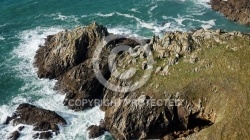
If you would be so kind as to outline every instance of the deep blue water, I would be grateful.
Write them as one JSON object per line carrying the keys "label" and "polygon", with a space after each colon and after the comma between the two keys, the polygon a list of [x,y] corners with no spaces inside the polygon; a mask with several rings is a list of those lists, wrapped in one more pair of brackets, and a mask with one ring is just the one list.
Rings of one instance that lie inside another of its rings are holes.
{"label": "deep blue water", "polygon": [[[182,31],[199,28],[214,29],[222,29],[228,31],[236,31],[250,32],[250,28],[233,22],[226,19],[220,14],[211,10],[208,4],[206,4],[207,0],[157,0],[119,0],[115,1],[105,0],[73,0],[75,1],[63,0],[0,0],[0,80],[0,123],[2,123],[8,114],[9,116],[20,102],[27,102],[49,109],[56,111],[61,115],[66,118],[69,123],[68,128],[62,128],[62,133],[54,139],[87,139],[86,127],[92,124],[97,124],[104,114],[97,107],[91,110],[80,112],[74,112],[62,106],[63,95],[58,94],[52,90],[55,81],[40,79],[36,78],[36,71],[32,65],[35,53],[39,45],[44,43],[44,39],[47,35],[56,33],[67,28],[71,29],[77,26],[84,26],[94,21],[107,27],[110,32],[143,37],[149,37],[155,34],[159,35],[167,31],[173,31],[178,30]],[[0,125],[0,139],[5,138],[8,133],[17,128],[15,127]],[[30,127],[26,127],[20,139],[30,139],[32,134]]]}

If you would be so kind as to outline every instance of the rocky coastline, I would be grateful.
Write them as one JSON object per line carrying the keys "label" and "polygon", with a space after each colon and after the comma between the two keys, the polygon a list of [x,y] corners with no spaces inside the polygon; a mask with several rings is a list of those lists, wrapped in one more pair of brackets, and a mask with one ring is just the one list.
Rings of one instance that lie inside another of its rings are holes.
{"label": "rocky coastline", "polygon": [[248,0],[211,0],[211,5],[212,9],[221,13],[229,19],[239,23],[242,24],[250,26],[250,4]]}
{"label": "rocky coastline", "polygon": [[[66,95],[63,104],[76,111],[81,111],[96,105],[100,105],[101,110],[105,111],[105,117],[99,126],[93,125],[89,127],[89,138],[96,138],[108,131],[114,139],[128,140],[133,139],[162,139],[166,140],[179,139],[242,139],[249,138],[250,132],[246,121],[250,114],[248,97],[250,97],[249,90],[250,86],[248,77],[250,76],[249,69],[249,54],[250,36],[239,32],[225,32],[221,30],[205,30],[201,29],[188,32],[166,32],[163,37],[154,36],[150,39],[141,39],[118,35],[110,34],[105,27],[96,23],[93,23],[85,27],[77,27],[76,29],[63,31],[47,37],[44,45],[39,48],[35,57],[34,65],[38,70],[37,74],[39,78],[57,79],[57,83],[55,89]],[[30,125],[34,125],[34,131],[39,131],[33,138],[47,139],[60,132],[58,125],[62,125],[67,127],[67,123],[64,119],[54,112],[43,109],[27,104],[21,104],[13,115],[6,120],[6,125],[26,124]],[[100,72],[109,83],[126,87],[131,87],[142,77],[145,71],[151,71],[148,81],[141,87],[133,91],[118,92],[109,88],[101,83],[94,70],[95,64],[93,60],[100,44],[102,45],[101,52],[98,61]],[[132,67],[137,70],[133,76],[131,72],[116,75],[113,71],[110,73],[109,58],[110,53],[114,48],[128,46],[133,51],[133,55],[127,52],[117,53],[117,70],[121,71],[125,71]],[[18,139],[18,130],[10,134],[10,139]],[[114,101],[110,104],[98,104],[95,100]],[[154,61],[150,64],[147,55],[151,55]],[[80,105],[75,102],[88,100]],[[145,51],[149,48],[152,52],[148,54]],[[156,102],[160,100],[160,105]]]}

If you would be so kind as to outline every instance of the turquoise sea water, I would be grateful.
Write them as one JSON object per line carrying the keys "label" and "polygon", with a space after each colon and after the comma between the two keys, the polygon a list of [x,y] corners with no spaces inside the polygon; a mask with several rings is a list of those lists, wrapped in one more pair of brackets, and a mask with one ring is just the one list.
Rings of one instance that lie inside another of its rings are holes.
{"label": "turquoise sea water", "polygon": [[[16,127],[1,125],[7,116],[11,114],[18,105],[23,102],[28,102],[44,108],[54,110],[67,119],[69,126],[61,128],[61,133],[53,139],[87,139],[87,126],[94,124],[98,124],[99,120],[104,117],[104,113],[99,110],[98,107],[84,112],[75,112],[68,109],[62,105],[64,96],[51,89],[56,81],[36,78],[36,70],[32,65],[35,53],[39,45],[44,43],[44,39],[47,35],[56,33],[67,28],[71,29],[77,26],[84,26],[94,21],[107,27],[109,32],[142,37],[149,37],[155,34],[160,35],[166,31],[173,31],[178,30],[183,31],[191,29],[203,28],[208,29],[222,29],[228,31],[236,31],[250,32],[250,28],[230,21],[226,19],[218,13],[211,10],[210,6],[205,3],[210,0],[125,0],[127,1],[119,0],[114,1],[106,0],[76,0],[72,1],[66,0],[6,0],[0,0],[0,139],[4,139],[8,133],[16,129]],[[27,140],[32,138],[32,127],[26,127],[21,134],[21,139]],[[107,136],[100,139],[107,139]]]}

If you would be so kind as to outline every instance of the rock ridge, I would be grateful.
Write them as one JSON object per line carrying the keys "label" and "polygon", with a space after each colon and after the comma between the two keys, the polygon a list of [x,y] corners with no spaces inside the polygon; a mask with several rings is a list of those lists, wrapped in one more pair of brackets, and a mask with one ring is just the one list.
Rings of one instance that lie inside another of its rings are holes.
{"label": "rock ridge", "polygon": [[[221,30],[203,30],[203,29],[187,32],[166,32],[162,38],[155,36],[150,39],[140,40],[146,43],[142,45],[138,39],[116,35],[108,33],[106,28],[100,25],[94,23],[83,28],[79,28],[68,31],[61,32],[55,35],[48,36],[45,45],[40,47],[35,57],[35,65],[38,69],[38,77],[43,78],[58,79],[55,89],[67,95],[63,103],[71,109],[79,111],[97,105],[95,104],[85,103],[79,106],[70,103],[85,99],[92,101],[96,99],[115,101],[114,104],[107,106],[101,104],[101,109],[106,112],[104,120],[98,127],[96,125],[89,127],[91,138],[96,138],[108,130],[115,139],[186,139],[190,138],[203,139],[208,137],[217,138],[221,135],[228,137],[233,133],[234,138],[238,138],[239,131],[228,130],[228,132],[224,132],[222,128],[228,125],[234,126],[232,120],[240,117],[235,113],[230,110],[232,109],[236,110],[248,106],[247,98],[248,94],[241,90],[241,86],[247,87],[246,76],[241,76],[236,74],[248,75],[246,62],[250,59],[247,53],[249,50],[249,36],[238,32],[224,32]],[[127,86],[131,86],[142,76],[144,71],[149,70],[155,71],[150,76],[150,80],[145,83],[142,87],[132,92],[120,93],[122,92],[115,92],[105,87],[98,80],[93,69],[92,59],[95,50],[98,49],[100,43],[105,44],[102,49],[102,53],[99,60],[101,72],[109,82],[118,85]],[[130,78],[124,80],[124,77],[130,77],[132,72],[119,74],[110,72],[108,58],[110,52],[113,48],[124,45],[130,46],[133,54],[126,52],[119,53],[117,57],[117,71],[125,71],[130,67],[136,69],[135,75]],[[153,100],[181,101],[179,105],[175,103],[171,105],[152,106]],[[151,48],[154,61],[153,66],[148,65],[145,48]],[[234,102],[243,102],[242,106],[238,105],[233,106]],[[244,137],[250,133],[246,129],[242,128],[245,133]],[[237,84],[236,79],[243,81],[242,85]],[[237,126],[242,126],[245,124],[239,121]],[[108,42],[104,43],[107,37],[111,38]],[[239,93],[240,98],[235,97],[235,93]],[[244,114],[247,116],[247,112],[238,111]],[[59,43],[63,46],[58,48]],[[231,96],[234,98],[227,98]]]}

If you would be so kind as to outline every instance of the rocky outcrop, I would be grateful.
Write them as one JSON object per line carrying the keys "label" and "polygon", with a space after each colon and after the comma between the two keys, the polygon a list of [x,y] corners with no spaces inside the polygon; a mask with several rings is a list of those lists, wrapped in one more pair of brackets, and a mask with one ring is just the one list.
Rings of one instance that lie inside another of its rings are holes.
{"label": "rocky outcrop", "polygon": [[[169,97],[159,100],[152,98],[152,97],[135,92],[126,94],[122,93],[115,93],[109,90],[107,90],[103,100],[107,101],[113,101],[113,106],[102,106],[102,108],[105,112],[105,121],[104,125],[105,129],[111,133],[114,138],[119,139],[125,140],[134,139],[160,139],[167,135],[176,138],[180,138],[185,137],[199,131],[204,128],[213,124],[213,122],[207,116],[207,112],[204,112],[204,107],[201,101],[194,101],[190,100],[186,97],[178,93],[176,94],[169,94]],[[95,138],[99,135],[91,135],[90,138]],[[162,105],[157,105],[158,100],[161,104]]]}
{"label": "rocky outcrop", "polygon": [[[58,80],[55,89],[60,91],[66,94],[64,105],[72,109],[77,110],[82,110],[89,107],[94,106],[82,100],[88,100],[99,99],[102,97],[102,93],[103,85],[97,80],[93,70],[92,58],[94,57],[93,54],[96,49],[102,49],[99,62],[100,64],[100,70],[102,74],[107,80],[110,74],[108,66],[108,61],[106,57],[108,56],[112,48],[119,45],[128,45],[133,47],[141,43],[134,39],[127,38],[119,35],[113,35],[108,33],[106,28],[100,25],[94,23],[90,25],[83,28],[79,27],[70,31],[64,31],[59,33],[55,35],[48,36],[44,45],[39,48],[35,57],[35,65],[38,69],[38,78],[49,78]],[[100,48],[99,44],[106,44],[105,47]]]}
{"label": "rocky outcrop", "polygon": [[[56,113],[52,111],[47,110],[25,103],[23,103],[18,106],[16,110],[13,114],[12,116],[7,118],[8,120],[6,124],[8,124],[10,121],[15,126],[19,124],[33,125],[34,126],[33,130],[35,131],[42,132],[35,135],[39,136],[36,138],[44,139],[51,138],[54,132],[56,135],[60,132],[59,131],[58,125],[65,125],[67,124],[65,120],[60,116]],[[14,137],[19,136],[17,132],[19,132],[18,131],[12,134],[16,134],[12,136]],[[22,131],[23,127],[18,130],[21,131]]]}
{"label": "rocky outcrop", "polygon": [[20,134],[18,131],[15,131],[11,133],[7,138],[9,140],[17,140],[19,138]]}
{"label": "rocky outcrop", "polygon": [[85,60],[92,57],[92,54],[95,49],[94,45],[96,45],[100,42],[102,38],[108,34],[107,29],[94,23],[93,24],[83,28],[79,27],[71,31],[63,31],[55,35],[49,35],[45,41],[44,46],[40,46],[35,57],[35,61],[34,65],[38,68],[38,78],[48,78],[52,79],[57,77],[73,67],[79,64]]}
{"label": "rocky outcrop", "polygon": [[218,11],[223,14],[228,18],[232,20],[249,26],[250,24],[250,4],[248,0],[211,0],[211,5],[213,10]]}
{"label": "rocky outcrop", "polygon": [[[232,109],[242,108],[240,105],[233,106],[233,103],[242,101],[245,107],[249,105],[245,99],[249,96],[245,93],[241,91],[242,87],[250,87],[246,85],[247,81],[243,75],[247,75],[249,55],[245,53],[250,51],[246,46],[248,45],[249,36],[236,32],[231,32],[227,33],[220,30],[213,31],[209,30],[198,30],[190,32],[168,32],[161,38],[155,36],[150,40],[140,40],[117,35],[109,34],[104,27],[95,23],[83,28],[78,28],[71,31],[65,31],[48,37],[46,43],[37,52],[35,59],[35,64],[38,69],[38,76],[42,78],[53,78],[59,80],[54,88],[66,94],[64,104],[70,108],[76,110],[82,110],[95,105],[90,103],[95,99],[101,99],[112,102],[101,106],[101,108],[105,113],[105,118],[103,123],[99,126],[91,126],[89,129],[89,138],[96,138],[108,130],[115,139],[170,139],[187,138],[205,139],[210,136],[216,139],[218,135],[231,135],[223,131],[226,125],[236,126],[231,122],[241,116],[232,113]],[[117,56],[117,72],[109,68],[108,63],[108,57],[111,50],[116,47],[126,45],[132,47],[126,52],[120,52]],[[98,57],[94,55],[94,50],[102,50],[99,60],[100,73],[108,80],[105,84],[99,82],[92,67],[96,66],[92,62]],[[57,130],[57,127],[46,121],[34,124],[36,130],[43,131],[48,129]],[[142,77],[149,77],[149,80],[141,87],[132,92],[125,90],[119,90],[119,86],[131,88],[145,81],[137,81]],[[51,132],[34,135],[37,138],[45,136],[50,138]],[[106,83],[111,83],[118,86],[118,88],[108,89]],[[237,95],[232,93],[243,96],[240,98],[229,98],[227,97]],[[149,62],[147,55],[151,55],[155,61]],[[150,75],[142,75],[146,71],[155,71]],[[230,131],[236,139],[239,133]],[[131,67],[136,71],[127,71]],[[151,49],[151,53],[146,52],[147,49]],[[238,81],[244,81],[240,86]],[[248,131],[244,129],[245,134],[249,134]],[[157,104],[159,99],[161,104]],[[244,127],[242,123],[238,125]],[[88,100],[86,103],[82,100]],[[12,120],[11,116],[8,121]],[[216,132],[213,129],[220,131]]]}
{"label": "rocky outcrop", "polygon": [[88,127],[89,133],[89,138],[96,138],[104,134],[106,130],[104,127],[95,125],[90,125],[92,126]]}
{"label": "rocky outcrop", "polygon": [[[59,80],[58,81],[56,85],[56,89],[64,92],[66,95],[64,102],[64,106],[65,105],[72,109],[77,110],[82,110],[89,107],[93,107],[94,105],[95,104],[90,104],[91,100],[96,99],[101,99],[103,95],[102,92],[103,86],[98,80],[93,70],[93,64],[92,59],[86,59],[86,60],[66,72],[57,78]],[[108,61],[107,57],[109,54],[112,48],[118,45],[129,45],[134,46],[138,44],[137,42],[131,39],[127,38],[119,37],[114,35],[112,40],[108,42],[107,42],[106,46],[102,48],[102,52],[100,56],[99,63],[100,71],[103,76],[107,79],[110,77],[110,73],[108,65]],[[92,50],[97,49],[96,46],[92,46]],[[81,104],[76,104],[77,101],[81,101]],[[93,57],[93,51],[89,55]],[[109,37],[111,36],[113,35],[109,35]],[[84,101],[88,100],[88,102]]]}
{"label": "rocky outcrop", "polygon": [[[163,38],[153,37],[148,45],[152,48],[156,65],[161,67],[155,67],[156,71],[155,75],[151,77],[147,84],[138,90],[132,92],[122,93],[112,91],[108,89],[105,90],[103,100],[111,102],[102,106],[101,108],[105,113],[105,121],[104,126],[106,130],[108,130],[115,139],[162,139],[160,138],[170,139],[187,138],[197,133],[201,130],[214,124],[217,115],[213,108],[208,107],[217,96],[224,96],[222,95],[214,95],[207,91],[209,84],[202,83],[199,88],[195,86],[195,89],[204,88],[204,91],[202,90],[198,92],[190,90],[191,87],[187,84],[193,84],[194,83],[183,83],[183,85],[172,85],[183,87],[178,90],[173,87],[168,88],[163,86],[171,85],[167,81],[169,76],[173,75],[171,71],[172,67],[180,67],[178,63],[187,63],[187,65],[200,65],[204,69],[209,69],[211,66],[210,62],[206,63],[197,55],[204,52],[205,49],[212,50],[217,47],[227,45],[228,49],[232,44],[228,45],[227,40],[233,40],[237,38],[247,38],[249,37],[237,32],[226,33],[220,30],[215,31],[203,30],[197,30],[193,32],[167,32]],[[139,64],[147,62],[147,57],[140,57],[144,52],[136,46],[134,49],[136,55],[125,54],[120,58],[117,61],[119,71],[125,71],[127,63],[131,61],[130,66],[137,69],[138,75],[146,69]],[[116,77],[124,77],[122,76],[115,76],[111,75],[109,82],[118,85],[131,87],[134,83],[138,81],[138,78],[120,79]],[[177,76],[181,76],[181,72],[175,71]],[[181,79],[170,79],[176,81],[182,80]],[[202,69],[195,69],[196,72]],[[135,59],[134,64],[131,62]],[[162,89],[160,89],[160,85],[162,85]],[[94,134],[90,136],[93,138]]]}

